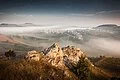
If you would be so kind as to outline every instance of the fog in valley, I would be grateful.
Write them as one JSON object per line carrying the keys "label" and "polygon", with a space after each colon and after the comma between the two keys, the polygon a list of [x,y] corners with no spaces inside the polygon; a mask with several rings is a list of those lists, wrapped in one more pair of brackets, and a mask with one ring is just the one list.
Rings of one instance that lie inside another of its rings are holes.
{"label": "fog in valley", "polygon": [[26,26],[26,24],[22,25],[18,25],[20,26],[12,25],[12,26],[7,25],[7,27],[6,27],[2,25],[0,28],[0,34],[2,35],[6,35],[12,39],[16,41],[20,42],[20,44],[24,44],[29,46],[38,47],[42,47],[46,48],[52,44],[56,42],[58,42],[62,47],[70,45],[74,46],[79,47],[89,56],[98,56],[102,55],[113,56],[120,56],[120,51],[119,46],[120,48],[119,29],[116,25],[117,29],[114,29],[108,26],[106,30],[106,26],[103,25],[102,27],[90,27],[72,26],[54,25],[34,25],[30,24]]}

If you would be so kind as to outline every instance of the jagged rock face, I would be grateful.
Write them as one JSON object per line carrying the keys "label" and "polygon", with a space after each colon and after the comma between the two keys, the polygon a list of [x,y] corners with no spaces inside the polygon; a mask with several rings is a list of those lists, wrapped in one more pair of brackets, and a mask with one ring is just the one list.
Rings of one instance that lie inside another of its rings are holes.
{"label": "jagged rock face", "polygon": [[[78,62],[80,58],[80,57],[84,55],[82,51],[78,48],[76,48],[73,46],[68,46],[61,49],[62,48],[58,45],[60,44],[54,43],[54,44],[42,52],[44,52],[45,55],[46,53],[46,58],[45,59],[54,66],[62,68],[66,68],[64,67],[68,66],[72,68],[72,64],[74,64]],[[36,51],[29,51],[25,57],[25,59],[30,60],[32,60],[39,61],[40,57],[40,54],[42,54]]]}
{"label": "jagged rock face", "polygon": [[78,62],[80,57],[84,55],[82,51],[78,48],[76,48],[73,46],[69,46],[62,48],[62,50],[65,56],[64,55],[65,58],[64,59],[68,58],[66,59],[69,60],[69,61],[74,63]]}
{"label": "jagged rock face", "polygon": [[55,66],[58,67],[56,66],[63,67],[64,66],[63,62],[63,58],[64,54],[60,47],[57,43],[54,43],[53,45],[46,50],[44,51],[46,55],[47,56],[50,58],[49,62],[54,66]]}
{"label": "jagged rock face", "polygon": [[40,57],[41,52],[40,54],[39,52],[32,50],[34,51],[30,51],[26,54],[28,55],[25,55],[25,59],[28,60],[32,60],[39,61]]}
{"label": "jagged rock face", "polygon": [[54,58],[59,55],[61,57],[65,56],[64,55],[60,47],[57,43],[55,43],[51,46],[45,51],[47,56],[51,57],[49,58]]}
{"label": "jagged rock face", "polygon": [[60,67],[64,67],[64,69],[66,65],[67,66],[72,67],[72,63],[77,63],[79,60],[79,56],[80,58],[83,54],[83,52],[78,48],[76,48],[72,46],[68,46],[61,49],[61,47],[56,43],[53,44],[53,45],[44,51],[47,57],[48,56],[50,58],[49,61],[53,66]]}

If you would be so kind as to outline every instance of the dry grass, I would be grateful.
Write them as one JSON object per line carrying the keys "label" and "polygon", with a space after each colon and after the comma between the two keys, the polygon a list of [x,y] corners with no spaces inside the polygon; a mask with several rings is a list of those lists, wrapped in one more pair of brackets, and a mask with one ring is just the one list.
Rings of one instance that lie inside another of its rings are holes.
{"label": "dry grass", "polygon": [[113,75],[114,76],[119,76],[120,78],[120,58],[106,57],[108,58],[104,58],[104,59],[97,62],[96,65],[97,66],[107,71]]}
{"label": "dry grass", "polygon": [[63,71],[52,66],[47,62],[45,62],[41,60],[37,62],[33,61],[27,61],[23,60],[17,61],[12,60],[0,59],[0,80],[73,80],[71,79],[66,76],[65,76]]}

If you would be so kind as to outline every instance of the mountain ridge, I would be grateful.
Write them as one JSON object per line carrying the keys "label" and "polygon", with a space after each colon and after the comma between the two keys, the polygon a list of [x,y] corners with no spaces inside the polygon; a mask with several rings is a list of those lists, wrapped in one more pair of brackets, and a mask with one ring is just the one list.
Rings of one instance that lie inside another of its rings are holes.
{"label": "mountain ridge", "polygon": [[[45,56],[46,57],[45,60],[47,60],[51,65],[56,67],[65,71],[65,75],[71,76],[68,74],[70,73],[72,69],[74,69],[74,65],[77,65],[81,57],[85,57],[85,61],[88,63],[89,67],[88,67],[91,72],[98,76],[98,75],[104,77],[108,79],[111,77],[113,77],[107,72],[106,72],[103,70],[99,68],[92,64],[85,54],[86,53],[84,53],[78,48],[73,47],[75,46],[69,46],[61,48],[59,45],[60,44],[54,43],[54,44],[43,51],[43,53]],[[38,58],[37,56],[36,59]],[[69,71],[70,69],[70,72]]]}

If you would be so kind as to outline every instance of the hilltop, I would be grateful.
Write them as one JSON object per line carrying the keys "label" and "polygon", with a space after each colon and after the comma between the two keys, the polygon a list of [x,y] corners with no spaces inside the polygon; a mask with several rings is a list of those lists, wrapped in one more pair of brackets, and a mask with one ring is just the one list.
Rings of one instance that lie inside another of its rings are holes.
{"label": "hilltop", "polygon": [[106,67],[103,69],[100,62],[103,62],[98,60],[99,62],[93,64],[91,61],[91,59],[89,60],[85,53],[79,48],[73,46],[61,47],[60,46],[58,43],[54,43],[53,45],[47,48],[42,51],[38,51],[32,50],[34,51],[29,51],[29,52],[25,54],[23,58],[20,59],[22,60],[13,59],[15,58],[8,60],[7,58],[3,57],[0,58],[0,71],[1,69],[0,76],[1,76],[0,79],[9,80],[7,79],[14,80],[18,79],[17,80],[21,79],[28,80],[37,80],[35,79],[42,80],[48,80],[46,79],[53,80],[102,80],[107,80],[113,77],[119,78],[119,75],[117,76],[112,75],[109,71],[106,71],[107,67]]}

